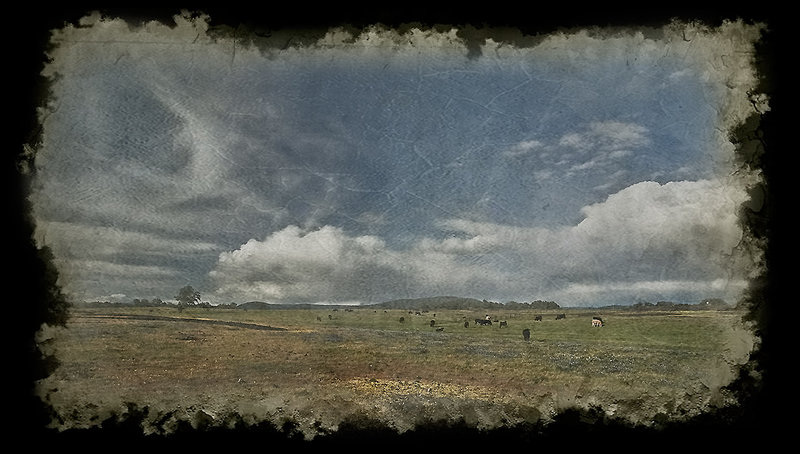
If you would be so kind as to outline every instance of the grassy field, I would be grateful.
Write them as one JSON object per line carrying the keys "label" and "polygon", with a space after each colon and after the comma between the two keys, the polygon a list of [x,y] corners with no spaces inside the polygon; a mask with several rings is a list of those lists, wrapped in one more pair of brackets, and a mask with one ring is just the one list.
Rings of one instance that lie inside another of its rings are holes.
{"label": "grassy field", "polygon": [[[564,309],[556,311],[500,311],[491,315],[509,325],[478,326],[473,321],[486,315],[475,311],[444,310],[423,313],[365,308],[347,310],[322,307],[316,309],[276,310],[140,308],[75,309],[68,327],[42,329],[41,348],[57,357],[61,366],[39,385],[39,394],[56,412],[52,425],[59,428],[91,427],[133,405],[147,409],[146,433],[167,433],[183,421],[198,427],[293,420],[307,437],[334,431],[346,418],[371,418],[401,432],[428,421],[462,421],[479,429],[529,422],[545,422],[565,408],[599,407],[606,415],[645,425],[659,418],[677,419],[700,414],[710,408],[735,403],[722,387],[735,377],[737,366],[745,362],[756,341],[741,322],[741,313],[731,311],[645,312]],[[601,315],[606,326],[591,327],[591,317]],[[530,340],[523,339],[524,328],[530,329]],[[566,313],[566,319],[555,320],[556,313]]]}

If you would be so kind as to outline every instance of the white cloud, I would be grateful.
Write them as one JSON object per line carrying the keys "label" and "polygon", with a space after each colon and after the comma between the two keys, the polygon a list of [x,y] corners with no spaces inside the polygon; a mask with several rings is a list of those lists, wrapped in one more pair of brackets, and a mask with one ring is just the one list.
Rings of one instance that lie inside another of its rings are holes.
{"label": "white cloud", "polygon": [[558,143],[561,147],[568,147],[583,150],[587,149],[589,146],[584,135],[576,133],[569,133],[562,136]]}
{"label": "white cloud", "polygon": [[639,147],[649,144],[650,140],[647,136],[648,129],[638,124],[615,121],[605,121],[603,122],[592,122],[589,126],[589,135],[604,146],[614,150],[631,147]]}
{"label": "white cloud", "polygon": [[377,285],[394,285],[393,280],[399,278],[401,267],[393,266],[394,258],[381,239],[373,236],[348,236],[340,228],[327,226],[311,231],[305,231],[296,226],[289,226],[268,236],[263,240],[252,239],[236,250],[220,254],[216,267],[209,275],[220,285],[215,293],[219,299],[234,299],[303,302],[338,301],[369,298]]}
{"label": "white cloud", "polygon": [[290,226],[261,240],[251,240],[237,250],[221,254],[212,276],[220,285],[218,293],[233,297],[279,301],[375,301],[398,297],[453,294],[485,298],[487,292],[511,299],[561,297],[564,304],[606,303],[614,295],[640,295],[685,293],[737,295],[754,264],[745,262],[740,269],[734,266],[737,247],[743,235],[736,216],[737,207],[747,198],[745,192],[716,180],[667,183],[641,182],[610,196],[605,202],[583,207],[584,220],[577,225],[555,229],[520,227],[457,219],[441,220],[439,227],[462,234],[442,239],[423,238],[408,250],[392,250],[377,236],[350,236],[340,229],[328,226],[309,232]]}
{"label": "white cloud", "polygon": [[423,239],[409,250],[399,251],[388,248],[383,240],[374,236],[350,236],[339,228],[328,226],[308,231],[292,225],[259,240],[252,239],[236,250],[220,254],[218,262],[210,276],[219,286],[214,293],[217,300],[261,300],[273,302],[341,302],[346,301],[375,302],[397,297],[449,294],[474,291],[488,279],[499,279],[498,275],[490,270],[480,269],[457,261],[460,255],[488,252],[491,244],[483,244],[480,238],[464,241],[453,239],[438,241]]}
{"label": "white cloud", "polygon": [[[559,167],[566,167],[566,175],[571,176],[589,171],[604,171],[633,155],[636,150],[648,146],[651,142],[648,128],[635,123],[616,121],[593,121],[578,129],[562,134],[560,138],[550,143],[540,140],[530,140],[517,143],[502,152],[502,156],[510,158],[529,155],[536,153],[546,166]],[[538,179],[546,179],[552,176],[553,169],[546,167],[539,167],[533,174]],[[561,158],[556,161],[552,158],[554,154]]]}
{"label": "white cloud", "polygon": [[609,153],[636,148],[648,145],[650,141],[647,128],[638,124],[615,121],[596,121],[588,124],[585,129],[564,134],[559,141],[559,146],[571,148],[581,151],[598,151]]}
{"label": "white cloud", "polygon": [[529,140],[527,141],[523,141],[513,145],[508,149],[502,152],[502,156],[510,157],[521,156],[529,154],[536,151],[545,149],[545,144],[538,140]]}

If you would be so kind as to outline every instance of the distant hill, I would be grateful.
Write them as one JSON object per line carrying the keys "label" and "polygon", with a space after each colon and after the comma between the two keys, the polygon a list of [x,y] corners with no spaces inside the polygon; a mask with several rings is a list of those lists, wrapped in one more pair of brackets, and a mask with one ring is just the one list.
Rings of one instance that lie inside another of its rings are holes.
{"label": "distant hill", "polygon": [[437,296],[435,297],[427,297],[412,299],[399,299],[370,305],[370,307],[375,307],[387,309],[425,310],[440,309],[495,309],[502,308],[529,309],[555,309],[561,307],[554,302],[536,301],[529,303],[520,303],[512,302],[506,304],[479,299],[451,296]]}
{"label": "distant hill", "polygon": [[[410,299],[399,299],[359,306],[370,308],[412,310],[416,311],[453,309],[486,310],[503,308],[524,309],[558,309],[560,306],[554,302],[548,301],[537,301],[526,303],[509,302],[504,304],[496,302],[471,298],[452,296],[435,296]],[[238,309],[256,310],[277,309],[299,309],[303,308],[318,309],[322,307],[334,308],[345,307],[352,307],[345,305],[328,305],[322,306],[314,304],[275,304],[258,301],[251,301],[237,305]]]}
{"label": "distant hill", "polygon": [[340,307],[335,305],[322,305],[306,303],[305,304],[301,303],[270,303],[259,301],[251,301],[240,304],[236,306],[237,309],[254,310],[283,309],[318,309],[322,307]]}
{"label": "distant hill", "polygon": [[237,309],[259,310],[264,309],[269,309],[271,305],[269,303],[258,301],[250,301],[237,305]]}

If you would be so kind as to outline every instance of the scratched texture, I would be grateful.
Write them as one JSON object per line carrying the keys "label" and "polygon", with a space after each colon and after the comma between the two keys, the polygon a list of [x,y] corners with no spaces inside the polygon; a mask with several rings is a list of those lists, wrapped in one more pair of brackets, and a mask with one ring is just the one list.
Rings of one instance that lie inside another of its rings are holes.
{"label": "scratched texture", "polygon": [[[751,163],[760,151],[757,141],[746,140],[769,108],[769,97],[758,89],[757,46],[766,26],[735,19],[714,25],[677,21],[652,26],[608,29],[589,27],[535,35],[449,26],[335,27],[313,30],[244,30],[200,13],[181,13],[166,21],[136,21],[93,13],[53,31],[45,70],[50,95],[40,112],[41,140],[35,147],[34,182],[30,199],[37,243],[52,251],[60,288],[69,300],[79,302],[172,301],[183,286],[192,285],[212,305],[258,301],[272,303],[370,304],[400,299],[452,295],[503,302],[554,301],[563,307],[587,307],[664,301],[694,304],[707,298],[745,307],[759,297],[751,284],[765,274],[763,240],[754,236],[741,215],[760,211],[762,175]],[[740,334],[737,362],[757,343],[754,333]]]}

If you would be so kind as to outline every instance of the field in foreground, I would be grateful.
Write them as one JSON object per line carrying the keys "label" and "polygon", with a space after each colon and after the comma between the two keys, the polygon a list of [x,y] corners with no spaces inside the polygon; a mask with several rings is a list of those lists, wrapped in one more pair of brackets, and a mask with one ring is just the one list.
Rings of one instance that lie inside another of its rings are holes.
{"label": "field in foreground", "polygon": [[[39,383],[38,393],[56,412],[51,425],[60,429],[92,427],[134,405],[147,409],[144,433],[169,433],[184,422],[196,427],[219,426],[292,421],[307,438],[336,431],[343,420],[367,418],[402,432],[429,421],[460,421],[480,429],[545,421],[567,408],[600,408],[606,415],[644,425],[694,416],[713,408],[736,403],[723,387],[736,377],[736,367],[746,362],[756,340],[741,322],[741,313],[729,311],[648,312],[564,309],[556,311],[502,310],[490,315],[508,325],[478,326],[474,320],[487,314],[466,310],[416,312],[367,308],[337,309],[322,307],[317,309],[271,310],[140,308],[75,309],[67,328],[43,328],[40,346],[61,362],[54,374]],[[606,326],[592,328],[591,317],[601,315]],[[530,329],[530,339],[523,339],[524,328]],[[566,319],[556,320],[556,313],[566,313]]]}

